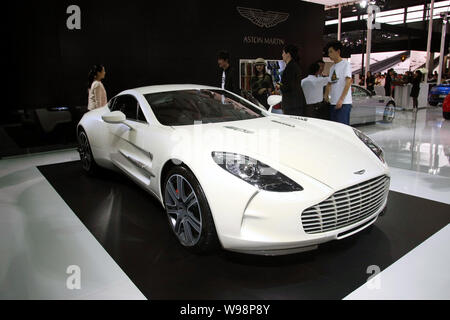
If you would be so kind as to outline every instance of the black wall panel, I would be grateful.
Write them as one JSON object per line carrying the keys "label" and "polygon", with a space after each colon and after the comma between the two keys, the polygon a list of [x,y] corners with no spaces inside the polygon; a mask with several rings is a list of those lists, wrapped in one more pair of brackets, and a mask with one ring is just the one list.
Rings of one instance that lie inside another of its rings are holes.
{"label": "black wall panel", "polygon": [[[3,5],[6,16],[2,23],[7,30],[4,39],[8,85],[7,109],[38,108],[53,106],[82,106],[87,104],[86,76],[91,64],[102,63],[107,67],[107,78],[104,82],[109,98],[123,90],[139,86],[173,83],[193,83],[214,85],[217,71],[216,54],[221,48],[231,52],[236,68],[238,59],[262,57],[281,59],[282,45],[247,44],[242,40],[247,36],[253,36],[283,39],[287,43],[296,43],[301,51],[301,66],[305,71],[308,64],[321,57],[324,22],[323,6],[297,1],[247,1],[243,0],[217,1],[196,0],[188,1],[99,1],[62,0],[38,2],[9,2]],[[289,19],[272,28],[261,28],[239,14],[237,6],[290,13]],[[81,8],[81,30],[67,30],[66,21],[69,16],[66,12],[67,7],[74,4]]]}

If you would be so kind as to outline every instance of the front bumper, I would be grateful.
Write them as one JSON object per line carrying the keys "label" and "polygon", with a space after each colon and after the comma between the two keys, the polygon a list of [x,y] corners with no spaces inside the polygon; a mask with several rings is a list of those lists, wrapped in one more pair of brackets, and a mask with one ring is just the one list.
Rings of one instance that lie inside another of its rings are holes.
{"label": "front bumper", "polygon": [[[386,209],[383,209],[379,214],[375,214],[371,217],[365,220],[355,224],[354,226],[345,228],[342,229],[339,234],[325,238],[315,244],[311,244],[307,246],[304,246],[304,242],[300,242],[298,247],[287,248],[283,249],[274,249],[270,248],[261,250],[247,249],[249,250],[241,249],[230,249],[228,250],[240,253],[257,255],[270,256],[275,256],[293,254],[304,252],[312,251],[318,249],[319,244],[335,240],[341,240],[345,238],[349,237],[367,228],[376,222],[379,216],[383,216]],[[293,244],[284,244],[284,246],[289,246]]]}
{"label": "front bumper", "polygon": [[387,198],[389,187],[389,179],[380,200],[374,211],[351,224],[333,230],[316,233],[307,232],[302,221],[302,213],[312,206],[316,206],[328,199],[336,193],[317,196],[317,190],[308,194],[308,188],[301,192],[287,193],[280,193],[260,192],[248,204],[242,220],[240,234],[236,236],[221,235],[221,241],[224,249],[242,253],[260,255],[282,255],[314,250],[320,244],[334,240],[344,239],[361,231],[374,223],[379,215],[383,214],[387,204]]}
{"label": "front bumper", "polygon": [[[274,237],[270,238],[270,234],[264,234],[264,232],[259,232],[255,229],[267,230],[267,228],[261,228],[261,226],[256,224],[252,226],[248,225],[244,227],[245,229],[241,238],[232,238],[228,237],[222,238],[222,242],[226,250],[242,253],[258,255],[282,255],[308,251],[317,249],[319,245],[330,241],[343,239],[351,236],[363,230],[373,224],[384,211],[388,199],[386,199],[383,207],[379,209],[376,213],[358,222],[343,228],[336,230],[314,235],[306,234],[297,223],[298,228],[295,232],[295,239],[286,239],[287,233],[280,235],[279,240]],[[267,222],[268,226],[272,223]]]}

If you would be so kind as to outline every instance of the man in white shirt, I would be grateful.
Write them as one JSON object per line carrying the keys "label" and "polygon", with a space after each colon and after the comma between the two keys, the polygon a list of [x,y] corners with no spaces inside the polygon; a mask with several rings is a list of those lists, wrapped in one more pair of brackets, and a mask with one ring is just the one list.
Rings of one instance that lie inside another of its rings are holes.
{"label": "man in white shirt", "polygon": [[328,44],[327,47],[328,54],[330,58],[334,63],[330,70],[329,83],[326,90],[325,99],[330,99],[330,116],[332,121],[334,121],[349,125],[350,123],[350,114],[352,107],[352,95],[351,91],[352,77],[352,72],[350,63],[342,59],[341,54],[343,47],[341,42],[337,41]]}
{"label": "man in white shirt", "polygon": [[[300,82],[304,93],[307,105],[305,112],[305,116],[309,117],[325,119],[329,119],[329,111],[327,106],[323,103],[324,97],[324,88],[329,82],[329,78],[320,76],[320,70],[321,68],[318,62],[316,62],[309,66],[308,76]],[[322,110],[326,108],[328,110]]]}

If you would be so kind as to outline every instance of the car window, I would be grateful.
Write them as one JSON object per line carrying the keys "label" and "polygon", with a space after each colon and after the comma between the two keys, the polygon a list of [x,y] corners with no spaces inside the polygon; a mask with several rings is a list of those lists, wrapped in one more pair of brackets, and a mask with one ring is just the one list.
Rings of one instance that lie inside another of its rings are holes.
{"label": "car window", "polygon": [[352,96],[355,97],[368,97],[369,95],[369,93],[364,89],[359,87],[353,86],[352,87]]}
{"label": "car window", "polygon": [[130,95],[120,95],[115,98],[115,102],[112,111],[120,111],[125,114],[126,118],[129,120],[137,120],[138,118],[137,113],[138,107],[138,103],[136,99],[132,96]]}
{"label": "car window", "polygon": [[264,117],[263,111],[257,108],[245,100],[237,97],[223,90],[184,90],[182,91],[175,91],[149,94],[145,96],[157,119],[162,125],[173,126],[192,125],[197,122],[208,123],[214,123],[235,121],[252,119]]}

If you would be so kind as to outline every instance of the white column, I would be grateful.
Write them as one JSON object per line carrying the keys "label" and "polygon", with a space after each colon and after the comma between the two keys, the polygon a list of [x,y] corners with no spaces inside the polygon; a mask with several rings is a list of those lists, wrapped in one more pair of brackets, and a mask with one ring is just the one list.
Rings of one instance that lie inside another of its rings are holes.
{"label": "white column", "polygon": [[427,52],[426,69],[428,73],[425,78],[426,80],[424,81],[427,81],[429,73],[430,74],[432,74],[432,70],[429,70],[430,66],[431,45],[432,36],[433,22],[434,4],[434,0],[431,0],[430,9],[429,23],[428,32]]}
{"label": "white column", "polygon": [[370,71],[370,59],[371,47],[372,37],[373,21],[373,17],[374,17],[372,8],[369,4],[367,12],[368,16],[367,23],[367,31],[366,50],[365,71],[364,77],[365,76],[367,76],[367,72]]}
{"label": "white column", "polygon": [[444,56],[445,42],[447,23],[447,13],[445,13],[441,16],[443,16],[442,30],[441,41],[440,55],[439,64],[438,79],[437,83],[440,84],[442,80],[442,73],[444,69],[443,66]]}
{"label": "white column", "polygon": [[342,24],[342,6],[343,5],[339,4],[338,9],[338,25],[337,40],[340,41],[341,41]]}

